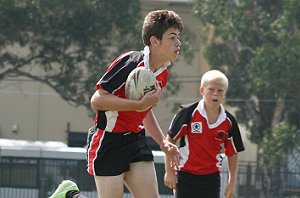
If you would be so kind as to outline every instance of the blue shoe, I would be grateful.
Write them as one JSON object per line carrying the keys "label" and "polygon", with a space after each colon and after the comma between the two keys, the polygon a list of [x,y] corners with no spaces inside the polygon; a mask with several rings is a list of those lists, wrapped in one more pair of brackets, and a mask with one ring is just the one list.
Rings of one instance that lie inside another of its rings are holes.
{"label": "blue shoe", "polygon": [[73,182],[69,180],[64,180],[58,187],[56,190],[49,198],[66,198],[66,194],[71,191],[79,191],[79,189],[76,184],[76,183]]}

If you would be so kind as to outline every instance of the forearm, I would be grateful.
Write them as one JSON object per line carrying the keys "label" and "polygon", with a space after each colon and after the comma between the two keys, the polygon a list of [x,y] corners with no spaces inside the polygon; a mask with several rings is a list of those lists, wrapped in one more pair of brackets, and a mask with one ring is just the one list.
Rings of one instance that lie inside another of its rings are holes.
{"label": "forearm", "polygon": [[165,172],[170,173],[170,172],[174,172],[174,170],[171,164],[171,162],[170,158],[166,155],[164,156],[165,166]]}
{"label": "forearm", "polygon": [[168,163],[174,166],[174,167],[178,167],[180,157],[180,153],[178,147],[174,144],[165,139],[165,136],[162,131],[158,124],[156,119],[154,115],[152,110],[150,110],[145,118],[144,117],[143,123],[147,131],[155,141],[159,144],[161,151],[163,151],[167,156],[168,159],[169,157],[170,163]]}
{"label": "forearm", "polygon": [[[164,156],[165,162],[165,169],[164,182],[165,186],[166,186],[174,190],[175,188],[176,190],[176,185],[178,182],[177,176],[176,174],[176,170],[178,170],[174,168],[178,166],[174,166],[173,162],[168,155],[166,155]],[[167,135],[166,139],[170,142],[174,144],[175,144],[175,142],[171,137]]]}
{"label": "forearm", "polygon": [[237,172],[238,166],[238,154],[233,154],[235,155],[228,156],[228,170],[229,174],[228,181],[229,182],[233,184],[235,184]]}
{"label": "forearm", "polygon": [[102,89],[98,90],[93,94],[93,95],[91,99],[91,105],[94,110],[102,110],[121,111],[129,111],[139,109],[139,101],[129,100],[130,99],[121,98],[112,94],[111,94],[106,91]]}
{"label": "forearm", "polygon": [[[170,163],[172,163],[170,159],[166,154],[164,158],[165,164],[165,172],[168,173],[174,173],[174,168],[172,164]],[[171,137],[167,135],[166,139],[170,142],[174,144],[175,144],[175,142]]]}
{"label": "forearm", "polygon": [[164,144],[165,136],[162,131],[156,119],[152,110],[150,110],[145,118],[144,117],[143,124],[146,130],[155,141],[161,146]]}

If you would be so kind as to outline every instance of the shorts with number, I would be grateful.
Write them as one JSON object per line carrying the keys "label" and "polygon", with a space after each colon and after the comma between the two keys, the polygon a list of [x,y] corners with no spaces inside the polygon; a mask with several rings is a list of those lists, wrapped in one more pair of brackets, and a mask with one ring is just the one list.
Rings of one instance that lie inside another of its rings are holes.
{"label": "shorts with number", "polygon": [[129,132],[123,133],[118,133],[106,132],[100,129],[93,128],[95,129],[90,129],[87,140],[87,159],[88,165],[87,170],[89,174],[99,176],[114,176],[119,175],[125,172],[130,170],[130,163],[134,162],[143,161],[153,161],[153,155],[151,150],[147,143],[144,130],[138,133],[133,133]]}

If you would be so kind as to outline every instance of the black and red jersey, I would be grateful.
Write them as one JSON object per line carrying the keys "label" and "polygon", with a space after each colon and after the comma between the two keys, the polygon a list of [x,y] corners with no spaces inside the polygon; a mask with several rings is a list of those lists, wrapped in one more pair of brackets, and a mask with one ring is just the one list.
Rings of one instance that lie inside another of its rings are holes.
{"label": "black and red jersey", "polygon": [[[99,81],[96,85],[97,90],[101,88],[118,97],[125,98],[125,86],[126,80],[130,72],[137,67],[145,67],[145,56],[143,51],[132,51],[123,54],[116,58],[108,68],[106,72]],[[131,132],[138,133],[143,129],[142,122],[150,108],[144,112],[130,111],[109,111],[111,110],[103,111],[97,111],[94,121],[98,128],[108,132]],[[163,66],[154,73],[159,84],[162,88],[166,86],[168,78],[168,73],[167,66]]]}
{"label": "black and red jersey", "polygon": [[180,145],[179,145],[182,158],[180,161],[179,170],[201,175],[210,174],[216,172],[220,172],[221,163],[225,153],[228,156],[232,155],[244,150],[244,147],[239,128],[237,123],[235,117],[225,110],[221,104],[221,110],[217,121],[213,124],[209,124],[206,112],[204,106],[204,101],[200,99],[200,101],[186,106],[180,109],[178,113],[174,117],[169,128],[168,135],[176,141],[180,139]]}

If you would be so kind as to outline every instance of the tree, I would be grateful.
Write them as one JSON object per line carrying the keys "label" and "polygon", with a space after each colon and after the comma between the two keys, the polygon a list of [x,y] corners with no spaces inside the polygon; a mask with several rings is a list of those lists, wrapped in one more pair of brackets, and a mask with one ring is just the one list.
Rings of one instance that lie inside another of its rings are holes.
{"label": "tree", "polygon": [[244,124],[250,132],[250,140],[258,145],[258,160],[268,178],[265,193],[266,197],[277,197],[278,189],[278,181],[274,175],[286,162],[286,156],[299,147],[299,129],[300,107],[299,96],[300,64],[300,34],[299,30],[300,20],[300,1],[290,0],[252,0],[194,0],[194,12],[204,26],[202,36],[210,31],[211,39],[206,44],[205,54],[211,67],[222,70],[228,75],[230,83],[228,98],[234,98],[227,104],[238,107],[237,116],[240,123]]}
{"label": "tree", "polygon": [[80,1],[66,0],[62,1],[54,0],[1,0],[0,6],[0,81],[9,78],[24,78],[29,79],[43,83],[51,87],[56,92],[66,101],[73,105],[82,105],[90,109],[89,99],[94,90],[95,83],[113,59],[122,51],[129,50],[141,45],[140,32],[140,9],[138,0],[90,0]]}

